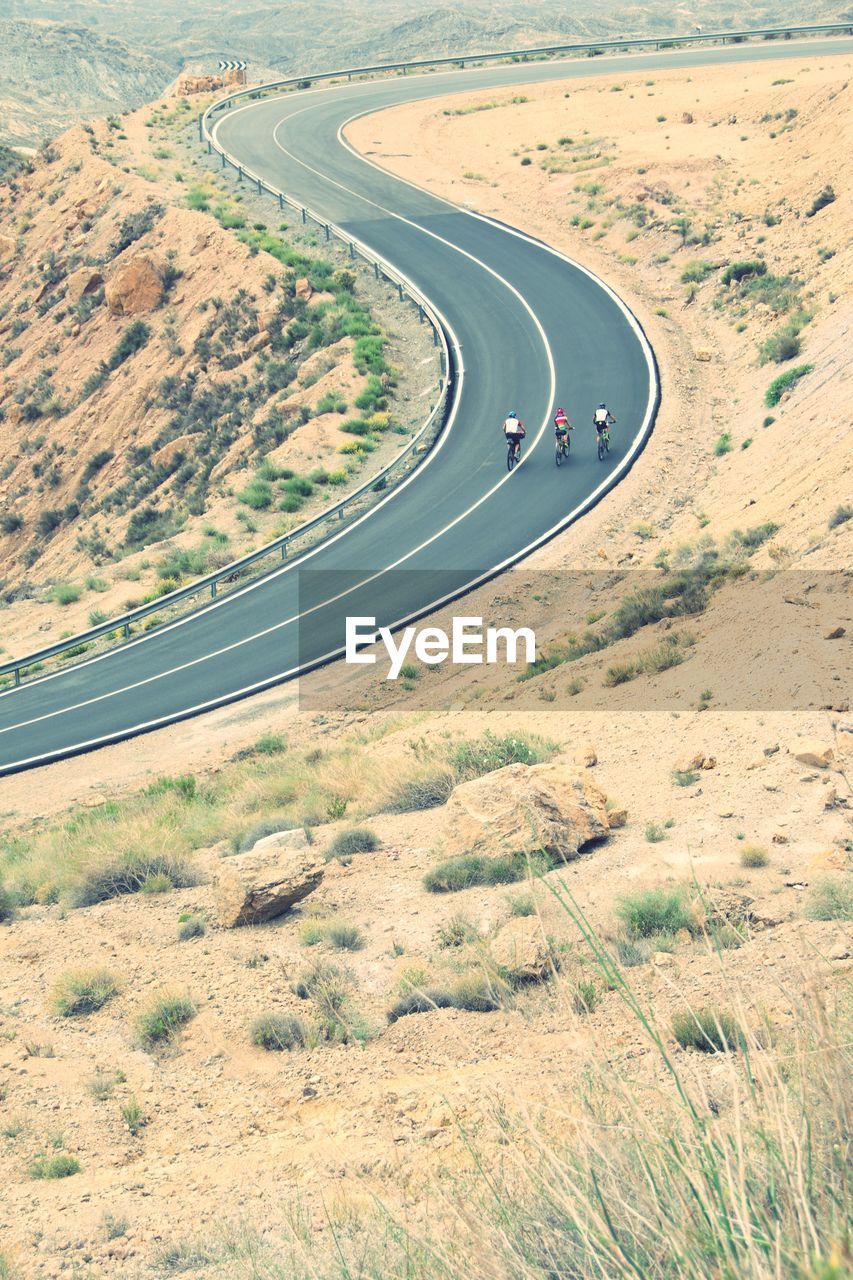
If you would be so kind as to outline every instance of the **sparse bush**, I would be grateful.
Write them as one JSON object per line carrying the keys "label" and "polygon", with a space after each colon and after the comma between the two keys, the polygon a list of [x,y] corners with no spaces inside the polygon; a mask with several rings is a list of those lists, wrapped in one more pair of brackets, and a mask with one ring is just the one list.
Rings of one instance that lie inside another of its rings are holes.
{"label": "sparse bush", "polygon": [[293,829],[294,825],[292,820],[281,816],[273,816],[255,823],[240,836],[235,838],[231,843],[235,853],[242,853],[250,851],[258,841],[270,835]]}
{"label": "sparse bush", "polygon": [[333,923],[326,925],[323,932],[326,939],[336,950],[344,950],[353,951],[362,949],[365,945],[365,940],[360,930],[355,926],[342,923]]}
{"label": "sparse bush", "polygon": [[811,206],[806,212],[806,216],[810,218],[828,205],[836,200],[836,195],[832,186],[827,184],[818,194],[814,199]]}
{"label": "sparse bush", "polygon": [[427,872],[423,878],[424,888],[433,893],[455,892],[479,885],[491,886],[512,883],[525,878],[529,872],[535,875],[549,869],[549,862],[542,857],[527,857],[523,854],[507,854],[494,857],[474,855],[462,855],[446,860]]}
{"label": "sparse bush", "polygon": [[453,984],[450,993],[452,1006],[465,1011],[474,1012],[490,1012],[500,1008],[501,1002],[499,993],[491,979],[484,973],[475,972],[463,975]]}
{"label": "sparse bush", "polygon": [[618,961],[623,967],[636,967],[648,962],[649,957],[648,950],[643,946],[631,939],[617,936],[613,941],[613,950]]}
{"label": "sparse bush", "polygon": [[732,434],[729,432],[722,432],[714,444],[713,451],[716,457],[722,456],[732,451]]}
{"label": "sparse bush", "polygon": [[76,1158],[65,1153],[60,1153],[53,1156],[41,1156],[32,1161],[27,1169],[30,1178],[38,1180],[53,1180],[72,1176],[80,1171],[81,1165]]}
{"label": "sparse bush", "polygon": [[136,1136],[147,1123],[148,1119],[136,1097],[132,1096],[122,1106],[120,1110],[121,1117],[125,1125],[132,1136]]}
{"label": "sparse bush", "polygon": [[785,392],[793,388],[800,379],[813,371],[814,366],[810,364],[804,364],[795,367],[781,374],[770,383],[764,397],[766,406],[771,408],[778,404]]}
{"label": "sparse bush", "polygon": [[299,1019],[291,1015],[275,1014],[267,1014],[255,1020],[252,1025],[250,1033],[251,1043],[268,1051],[281,1051],[304,1047],[306,1036],[305,1027]]}
{"label": "sparse bush", "polygon": [[71,584],[57,584],[53,589],[53,598],[56,603],[65,606],[76,602],[80,599],[81,591],[78,586]]}
{"label": "sparse bush", "polygon": [[387,1019],[390,1024],[402,1017],[417,1013],[429,1012],[434,1009],[451,1007],[454,1002],[451,994],[446,988],[428,987],[420,991],[410,991],[397,999],[387,1012]]}
{"label": "sparse bush", "polygon": [[95,865],[85,870],[77,884],[73,886],[70,896],[71,905],[75,907],[85,907],[120,896],[140,892],[145,884],[154,877],[164,877],[173,888],[186,888],[197,884],[197,875],[184,860],[166,854],[129,852],[113,861]]}
{"label": "sparse bush", "polygon": [[840,504],[829,517],[828,524],[829,529],[833,529],[850,520],[853,516],[853,506],[845,504]]}
{"label": "sparse bush", "polygon": [[673,934],[682,929],[695,930],[695,922],[691,914],[685,891],[681,888],[657,888],[626,895],[616,905],[616,914],[623,924],[629,939],[644,938],[666,933]]}
{"label": "sparse bush", "polygon": [[259,754],[264,755],[273,755],[283,753],[286,749],[286,740],[283,735],[272,733],[267,733],[256,742],[254,750]]}
{"label": "sparse bush", "polygon": [[759,359],[762,364],[769,362],[782,363],[794,358],[801,352],[801,341],[799,335],[789,327],[785,327],[768,337],[761,345],[759,349]]}
{"label": "sparse bush", "polygon": [[722,281],[725,286],[734,282],[739,283],[745,278],[764,275],[767,271],[766,261],[760,259],[738,261],[730,264],[723,272]]}
{"label": "sparse bush", "polygon": [[145,895],[156,895],[171,892],[175,887],[169,877],[162,873],[158,873],[147,876],[140,886],[140,892]]}
{"label": "sparse bush", "polygon": [[666,833],[663,827],[659,823],[649,822],[645,828],[645,838],[647,842],[652,843],[660,842],[666,839]]}
{"label": "sparse bush", "polygon": [[454,773],[449,768],[435,771],[400,783],[390,793],[387,799],[380,807],[380,812],[405,813],[429,809],[445,804],[450,795],[455,784]]}
{"label": "sparse bush", "polygon": [[165,993],[153,998],[137,1017],[137,1030],[142,1043],[149,1047],[158,1045],[171,1040],[182,1026],[192,1019],[197,1013],[197,1008],[194,1002],[188,995]]}
{"label": "sparse bush", "polygon": [[593,1012],[599,1000],[599,992],[594,982],[590,980],[585,980],[578,983],[572,998],[572,1005],[575,1013],[581,1015]]}
{"label": "sparse bush", "polygon": [[181,922],[178,929],[178,938],[181,942],[205,935],[206,930],[206,924],[204,918],[199,915],[191,915],[186,920]]}
{"label": "sparse bush", "polygon": [[331,842],[326,852],[325,857],[327,861],[336,858],[342,860],[349,860],[355,854],[375,851],[380,845],[379,838],[369,828],[351,828],[336,835]]}
{"label": "sparse bush", "polygon": [[751,869],[765,867],[769,861],[769,856],[766,848],[762,846],[753,844],[747,844],[742,847],[740,853],[740,862],[743,867]]}
{"label": "sparse bush", "polygon": [[61,1016],[77,1016],[97,1011],[118,994],[119,984],[114,975],[104,968],[92,968],[69,971],[58,979],[53,989],[53,1009]]}
{"label": "sparse bush", "polygon": [[702,260],[693,260],[684,265],[681,275],[681,279],[682,283],[697,283],[702,282],[713,268],[711,264]]}
{"label": "sparse bush", "polygon": [[849,879],[822,878],[813,886],[806,903],[805,913],[808,918],[814,920],[853,920],[853,886]]}
{"label": "sparse bush", "polygon": [[536,909],[535,900],[532,894],[519,894],[515,895],[509,894],[507,899],[512,917],[529,917],[536,914]]}
{"label": "sparse bush", "polygon": [[437,938],[439,946],[445,948],[461,946],[478,938],[478,933],[475,927],[462,916],[454,915],[440,925],[437,931]]}
{"label": "sparse bush", "polygon": [[473,779],[514,763],[535,764],[551,759],[555,751],[553,745],[537,740],[529,741],[517,734],[499,736],[487,731],[482,738],[460,742],[449,751],[449,762],[459,780]]}
{"label": "sparse bush", "polygon": [[682,1048],[692,1048],[705,1053],[732,1052],[744,1044],[744,1036],[733,1016],[724,1011],[706,1007],[695,1011],[690,1010],[678,1013],[673,1019],[672,1029],[676,1040]]}
{"label": "sparse bush", "polygon": [[675,785],[682,787],[686,787],[694,785],[699,781],[699,773],[693,769],[685,770],[674,769],[672,775]]}

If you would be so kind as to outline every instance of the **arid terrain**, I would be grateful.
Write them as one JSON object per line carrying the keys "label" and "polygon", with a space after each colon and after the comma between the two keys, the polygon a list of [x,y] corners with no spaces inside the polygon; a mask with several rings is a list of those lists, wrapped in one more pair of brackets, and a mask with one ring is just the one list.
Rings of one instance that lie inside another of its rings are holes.
{"label": "arid terrain", "polygon": [[[414,667],[393,691],[330,670],[203,718],[1,783],[0,1162],[7,1191],[0,1217],[6,1275],[24,1277],[473,1277],[680,1275],[843,1280],[852,1263],[846,1224],[851,933],[850,527],[850,177],[839,161],[839,140],[850,132],[849,59],[809,57],[802,61],[591,79],[403,107],[354,124],[349,139],[372,159],[449,198],[542,238],[607,279],[636,311],[659,356],[664,398],[653,438],[627,478],[583,520],[471,601],[481,613],[536,627],[542,657],[532,670],[475,679]],[[266,903],[273,869],[286,868],[293,908],[268,922],[244,923]],[[577,432],[593,430],[564,393]]]}
{"label": "arid terrain", "polygon": [[438,394],[438,357],[429,330],[393,293],[330,246],[319,252],[315,236],[290,228],[271,199],[252,199],[201,162],[189,100],[178,97],[135,113],[67,131],[6,185],[0,206],[0,327],[4,344],[0,388],[0,436],[4,459],[0,479],[0,575],[4,604],[0,641],[8,653],[26,652],[167,591],[297,525],[380,468],[422,424]]}

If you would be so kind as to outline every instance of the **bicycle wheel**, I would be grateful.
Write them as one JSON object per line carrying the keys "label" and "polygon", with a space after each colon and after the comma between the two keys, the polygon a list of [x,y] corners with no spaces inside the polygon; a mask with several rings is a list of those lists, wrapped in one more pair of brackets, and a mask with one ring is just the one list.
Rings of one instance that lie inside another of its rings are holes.
{"label": "bicycle wheel", "polygon": [[603,459],[606,447],[605,443],[601,434],[599,434],[598,440],[597,451],[599,462]]}
{"label": "bicycle wheel", "polygon": [[516,461],[516,455],[514,446],[511,443],[507,452],[507,468],[510,473],[513,469]]}
{"label": "bicycle wheel", "polygon": [[555,461],[558,468],[562,465],[563,448],[559,443],[556,447]]}

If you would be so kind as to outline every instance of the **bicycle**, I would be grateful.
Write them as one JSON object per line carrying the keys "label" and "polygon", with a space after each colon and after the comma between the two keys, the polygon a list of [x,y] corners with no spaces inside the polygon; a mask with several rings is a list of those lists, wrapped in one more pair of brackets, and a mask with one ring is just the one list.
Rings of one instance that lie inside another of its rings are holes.
{"label": "bicycle", "polygon": [[606,426],[598,432],[597,452],[599,461],[601,461],[609,451],[610,435],[609,426]]}
{"label": "bicycle", "polygon": [[509,440],[507,454],[507,468],[510,473],[516,464],[520,461],[521,446],[521,442]]}
{"label": "bicycle", "polygon": [[557,437],[556,444],[556,452],[555,461],[558,468],[562,465],[563,458],[568,458],[570,451],[570,435],[568,431]]}

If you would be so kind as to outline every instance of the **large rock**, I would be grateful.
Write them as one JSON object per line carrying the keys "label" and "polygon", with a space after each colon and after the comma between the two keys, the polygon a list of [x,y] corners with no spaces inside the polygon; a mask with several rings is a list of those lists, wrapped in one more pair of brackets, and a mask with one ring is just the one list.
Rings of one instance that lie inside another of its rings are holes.
{"label": "large rock", "polygon": [[110,312],[114,315],[129,316],[152,311],[162,302],[164,293],[164,269],[161,263],[150,254],[138,254],[118,269],[106,286],[105,297]]}
{"label": "large rock", "polygon": [[471,853],[486,856],[544,851],[556,860],[572,860],[588,842],[607,836],[610,830],[603,792],[573,765],[563,758],[550,763],[533,766],[514,764],[455,787],[445,808],[445,824],[442,852],[447,857]]}
{"label": "large rock", "polygon": [[489,952],[494,963],[512,979],[531,982],[542,980],[553,970],[553,963],[539,919],[534,916],[514,918],[502,927],[490,943]]}
{"label": "large rock", "polygon": [[104,282],[102,273],[89,267],[83,267],[71,273],[67,278],[67,298],[72,302],[78,302],[82,297],[96,292]]}
{"label": "large rock", "polygon": [[269,834],[255,842],[250,851],[254,854],[264,853],[268,855],[273,851],[296,850],[303,850],[309,847],[309,843],[304,827],[298,827]]}
{"label": "large rock", "polygon": [[215,896],[218,921],[226,927],[261,924],[280,916],[316,889],[322,881],[324,869],[309,850],[274,849],[258,852],[257,847],[248,853],[224,860],[217,877]]}
{"label": "large rock", "polygon": [[805,738],[794,741],[791,745],[791,753],[798,762],[812,767],[827,768],[832,762],[834,758],[833,746],[815,739]]}

